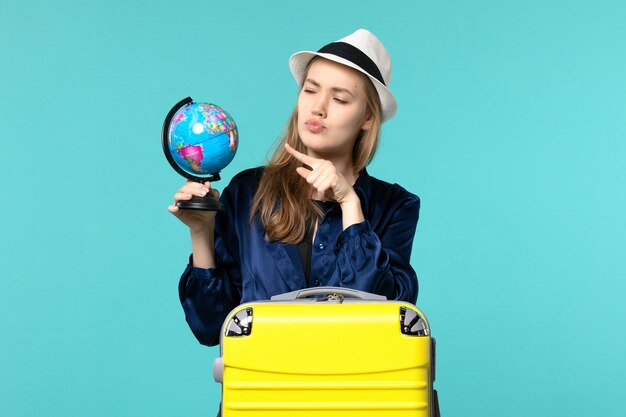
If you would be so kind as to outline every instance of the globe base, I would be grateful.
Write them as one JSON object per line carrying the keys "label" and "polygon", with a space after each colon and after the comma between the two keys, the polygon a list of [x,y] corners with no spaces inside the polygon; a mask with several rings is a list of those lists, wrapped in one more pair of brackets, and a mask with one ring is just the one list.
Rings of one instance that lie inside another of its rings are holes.
{"label": "globe base", "polygon": [[209,195],[207,195],[204,197],[193,196],[191,200],[180,201],[176,203],[176,206],[182,209],[202,210],[209,211],[224,211],[225,209],[224,205],[217,199]]}

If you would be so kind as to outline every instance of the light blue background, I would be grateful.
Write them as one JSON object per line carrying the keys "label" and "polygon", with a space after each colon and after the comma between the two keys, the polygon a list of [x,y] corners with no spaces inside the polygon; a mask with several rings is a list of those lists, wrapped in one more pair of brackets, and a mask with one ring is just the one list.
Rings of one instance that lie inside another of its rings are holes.
{"label": "light blue background", "polygon": [[422,209],[412,257],[421,285],[418,304],[427,314],[439,343],[437,384],[444,416],[624,416],[623,381],[626,373],[623,300],[626,289],[626,167],[626,3],[619,1],[398,1],[234,2],[114,1],[4,1],[0,8],[0,183],[2,195],[0,239],[0,414],[4,416],[214,416],[220,387],[212,381],[211,367],[218,350],[199,346],[188,329],[177,298],[177,282],[189,252],[188,232],[165,208],[183,180],[168,165],[160,148],[160,125],[171,106],[184,97],[216,102],[230,111],[240,127],[241,146],[218,189],[241,169],[261,164],[288,117],[298,93],[287,67],[287,56],[300,49],[316,49],[363,26],[382,38],[394,59],[393,89],[400,105],[398,115],[384,127],[382,145],[370,173],[401,184],[422,197]]}

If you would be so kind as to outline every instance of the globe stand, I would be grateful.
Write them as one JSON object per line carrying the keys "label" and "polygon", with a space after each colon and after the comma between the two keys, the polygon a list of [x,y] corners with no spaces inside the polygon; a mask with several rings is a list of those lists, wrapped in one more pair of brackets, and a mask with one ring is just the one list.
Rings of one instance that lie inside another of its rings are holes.
{"label": "globe stand", "polygon": [[[205,197],[193,196],[191,200],[185,200],[177,202],[176,206],[182,209],[202,210],[209,211],[224,211],[225,209],[224,205],[217,199],[207,194]],[[220,178],[219,174],[213,174],[210,180],[211,182],[219,180]],[[203,181],[198,181],[201,183]]]}
{"label": "globe stand", "polygon": [[[170,110],[165,119],[162,131],[162,146],[166,157],[171,166],[180,174],[187,179],[203,184],[207,181],[213,182],[220,180],[219,173],[214,173],[207,177],[200,177],[192,175],[180,168],[171,155],[169,149],[168,142],[170,122],[178,110],[184,106],[193,102],[190,96],[179,102]],[[208,194],[204,197],[193,196],[191,200],[180,201],[176,203],[176,206],[182,209],[186,209],[212,211],[224,211],[226,207],[218,200]]]}
{"label": "globe stand", "polygon": [[224,211],[225,209],[223,205],[216,199],[212,197],[207,195],[206,197],[193,196],[191,200],[180,201],[176,203],[176,206],[182,209],[200,210],[209,211]]}

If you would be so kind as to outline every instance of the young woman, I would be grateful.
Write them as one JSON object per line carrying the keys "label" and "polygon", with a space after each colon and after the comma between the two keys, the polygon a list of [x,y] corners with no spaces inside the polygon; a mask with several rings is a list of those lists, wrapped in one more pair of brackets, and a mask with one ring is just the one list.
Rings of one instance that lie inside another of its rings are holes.
{"label": "young woman", "polygon": [[[416,275],[409,262],[419,211],[419,198],[396,184],[387,183],[370,176],[365,169],[377,149],[381,123],[395,115],[396,102],[388,88],[391,72],[390,59],[382,43],[370,32],[362,29],[315,52],[299,52],[290,57],[290,68],[301,89],[287,128],[276,151],[267,166],[244,171],[236,175],[220,197],[227,210],[219,213],[180,209],[174,204],[167,208],[190,228],[193,255],[179,282],[180,298],[188,323],[200,343],[210,345],[219,344],[219,331],[225,316],[240,303],[268,299],[273,295],[313,286],[339,286],[380,294],[392,299],[416,302],[418,288]],[[208,184],[186,182],[173,197],[176,202],[209,193],[217,197],[219,193]]]}

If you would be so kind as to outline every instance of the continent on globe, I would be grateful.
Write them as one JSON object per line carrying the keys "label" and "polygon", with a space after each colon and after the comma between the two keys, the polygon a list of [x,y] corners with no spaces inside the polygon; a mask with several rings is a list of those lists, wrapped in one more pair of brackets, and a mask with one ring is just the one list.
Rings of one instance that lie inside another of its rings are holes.
{"label": "continent on globe", "polygon": [[177,143],[177,151],[181,157],[185,159],[193,170],[199,173],[202,173],[201,164],[204,157],[202,145],[189,145],[185,146]]}
{"label": "continent on globe", "polygon": [[237,130],[235,129],[228,132],[229,140],[229,148],[231,152],[235,152],[237,148],[238,144],[238,139]]}

